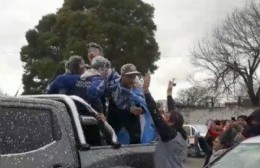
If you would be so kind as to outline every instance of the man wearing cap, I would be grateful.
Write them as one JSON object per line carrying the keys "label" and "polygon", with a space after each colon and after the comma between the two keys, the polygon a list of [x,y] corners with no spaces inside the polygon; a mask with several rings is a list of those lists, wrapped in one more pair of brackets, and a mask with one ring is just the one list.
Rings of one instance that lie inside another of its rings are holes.
{"label": "man wearing cap", "polygon": [[108,87],[111,91],[111,97],[112,101],[110,101],[110,107],[108,115],[108,121],[118,134],[118,138],[121,143],[125,144],[129,143],[133,144],[140,143],[150,143],[155,137],[155,132],[150,114],[148,111],[142,91],[141,87],[135,87],[137,77],[140,73],[136,69],[135,65],[127,63],[121,67],[121,78],[113,83],[111,82]]}

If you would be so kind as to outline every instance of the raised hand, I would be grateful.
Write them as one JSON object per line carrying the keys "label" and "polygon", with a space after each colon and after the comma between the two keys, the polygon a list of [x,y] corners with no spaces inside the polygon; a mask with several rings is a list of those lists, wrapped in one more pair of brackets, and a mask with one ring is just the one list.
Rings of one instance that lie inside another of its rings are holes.
{"label": "raised hand", "polygon": [[151,78],[150,73],[146,73],[143,77],[143,89],[144,93],[148,93],[149,92],[150,82]]}
{"label": "raised hand", "polygon": [[103,113],[99,113],[94,117],[99,121],[104,121],[102,122],[106,121],[106,118]]}
{"label": "raised hand", "polygon": [[172,95],[172,90],[174,85],[172,84],[174,84],[173,81],[169,81],[168,83],[167,94],[168,96]]}
{"label": "raised hand", "polygon": [[131,110],[131,113],[135,115],[136,116],[137,116],[143,113],[143,109],[140,107],[135,107],[135,108]]}

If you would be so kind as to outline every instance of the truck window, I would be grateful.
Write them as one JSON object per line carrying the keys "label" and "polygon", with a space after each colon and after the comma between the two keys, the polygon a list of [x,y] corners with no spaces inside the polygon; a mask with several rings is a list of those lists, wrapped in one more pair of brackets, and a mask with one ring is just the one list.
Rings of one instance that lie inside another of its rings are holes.
{"label": "truck window", "polygon": [[50,110],[45,109],[27,108],[2,107],[0,113],[0,154],[8,154],[21,153],[30,151],[38,149],[56,140],[61,138],[61,132],[58,124],[57,119]]}

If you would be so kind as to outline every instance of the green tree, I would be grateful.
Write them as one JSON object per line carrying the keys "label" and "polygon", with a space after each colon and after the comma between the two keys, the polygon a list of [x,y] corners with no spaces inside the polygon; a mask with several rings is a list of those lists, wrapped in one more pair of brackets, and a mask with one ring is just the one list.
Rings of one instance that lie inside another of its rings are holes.
{"label": "green tree", "polygon": [[27,31],[26,36],[28,44],[21,48],[21,59],[24,64],[25,71],[23,75],[24,94],[32,94],[43,93],[49,81],[58,74],[62,73],[64,68],[63,63],[70,55],[80,55],[86,57],[87,52],[86,48],[86,44],[93,41],[99,43],[104,49],[105,56],[110,60],[117,70],[124,64],[129,62],[135,64],[141,72],[145,72],[149,70],[152,72],[157,69],[155,63],[159,58],[160,54],[158,50],[158,45],[154,37],[156,26],[153,21],[154,7],[139,0],[65,0],[63,6],[54,14],[44,15],[35,28]]}
{"label": "green tree", "polygon": [[260,60],[260,22],[260,5],[253,2],[251,2],[242,9],[237,9],[229,16],[226,19],[221,26],[216,28],[213,34],[212,38],[202,40],[192,54],[194,59],[193,60],[194,65],[203,69],[204,72],[208,72],[209,76],[207,83],[224,92],[229,92],[237,85],[241,83],[246,86],[248,94],[253,105],[259,105],[260,91],[260,82],[258,73]]}

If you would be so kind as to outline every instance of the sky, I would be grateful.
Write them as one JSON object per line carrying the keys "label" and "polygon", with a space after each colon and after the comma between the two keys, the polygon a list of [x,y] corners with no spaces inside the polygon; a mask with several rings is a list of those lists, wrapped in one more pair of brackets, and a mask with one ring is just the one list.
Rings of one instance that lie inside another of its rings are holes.
{"label": "sky", "polygon": [[[161,53],[161,59],[155,64],[159,67],[152,76],[151,86],[150,89],[155,99],[165,99],[167,86],[170,79],[174,78],[177,84],[174,90],[173,96],[176,97],[178,92],[182,89],[188,88],[190,85],[187,80],[188,76],[195,71],[190,62],[190,51],[196,46],[197,42],[207,35],[210,35],[214,28],[218,25],[236,8],[240,8],[244,6],[247,0],[161,0],[142,0],[154,6],[155,10],[154,17],[154,21],[157,26],[157,30],[154,34]],[[63,0],[0,0],[0,55],[1,59],[0,72],[0,89],[2,92],[12,96],[16,94],[17,91],[21,86],[20,93],[22,92],[22,76],[23,72],[22,63],[20,60],[20,50],[22,46],[27,44],[25,37],[25,32],[35,27],[43,16],[50,13],[54,13],[62,6]]]}

